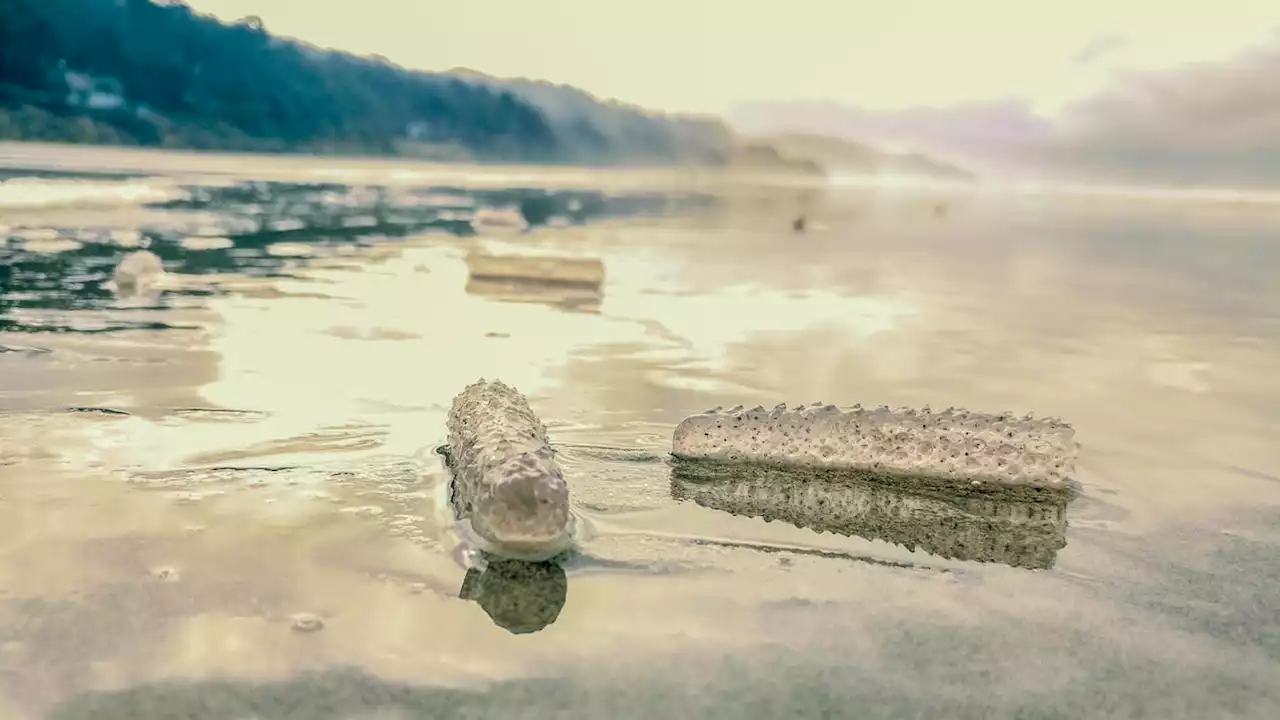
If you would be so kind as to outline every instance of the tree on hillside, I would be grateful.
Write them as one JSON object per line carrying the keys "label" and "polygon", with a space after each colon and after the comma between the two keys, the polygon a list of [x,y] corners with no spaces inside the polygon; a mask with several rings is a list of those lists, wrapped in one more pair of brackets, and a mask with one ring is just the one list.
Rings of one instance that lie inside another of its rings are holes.
{"label": "tree on hillside", "polygon": [[[391,152],[411,121],[427,121],[448,141],[462,144],[478,157],[501,155],[526,159],[552,159],[558,149],[555,135],[540,111],[506,93],[402,69],[349,54],[326,51],[271,36],[254,16],[230,25],[197,13],[183,3],[146,0],[0,0],[0,101],[11,108],[34,103],[53,115],[66,116],[67,74],[117,81],[133,109],[133,120],[102,112],[91,117],[95,123],[113,126],[144,144],[166,144],[155,118],[167,118],[173,127],[194,128],[249,145],[302,149],[327,145],[350,145],[366,151]],[[185,129],[173,141],[182,146]]]}

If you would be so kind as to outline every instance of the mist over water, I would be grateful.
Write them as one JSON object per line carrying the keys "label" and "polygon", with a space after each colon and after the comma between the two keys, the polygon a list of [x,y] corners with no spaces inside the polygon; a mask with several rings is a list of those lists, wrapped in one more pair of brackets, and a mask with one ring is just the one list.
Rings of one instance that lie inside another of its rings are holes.
{"label": "mist over water", "polygon": [[[1280,449],[1280,292],[1275,284],[1277,207],[1174,200],[1156,203],[932,188],[787,187],[665,175],[312,160],[280,168],[261,158],[1,147],[0,186],[0,716],[17,718],[472,717],[1274,717],[1280,713]],[[673,429],[686,416],[718,406],[817,402],[1055,415],[1073,424],[1080,446],[1073,497],[1033,500],[809,477],[686,474],[668,460]],[[578,523],[578,552],[558,564],[480,560],[453,534],[439,456],[450,399],[476,378],[502,379],[527,394],[559,454]],[[116,268],[136,251],[153,252],[163,266],[141,292],[121,293]]]}

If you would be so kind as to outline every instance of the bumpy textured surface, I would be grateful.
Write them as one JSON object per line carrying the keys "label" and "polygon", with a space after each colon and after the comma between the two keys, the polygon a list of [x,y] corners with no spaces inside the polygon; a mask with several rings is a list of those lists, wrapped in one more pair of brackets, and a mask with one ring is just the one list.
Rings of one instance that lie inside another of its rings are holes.
{"label": "bumpy textured surface", "polygon": [[784,404],[772,409],[716,409],[684,419],[674,431],[673,454],[679,458],[754,462],[778,465],[858,469],[891,475],[928,476],[975,482],[1061,487],[1068,482],[1073,471],[1077,447],[1071,426],[1058,420],[977,413],[952,409],[936,413],[927,410],[848,407],[815,404],[788,410]]}
{"label": "bumpy textured surface", "polygon": [[454,399],[448,418],[449,442],[449,463],[453,476],[453,500],[460,513],[467,516],[475,533],[496,545],[516,549],[552,546],[565,541],[571,527],[568,487],[548,441],[545,428],[532,411],[523,395],[513,388],[502,383],[482,380],[467,387]]}
{"label": "bumpy textured surface", "polygon": [[676,463],[671,491],[676,500],[691,500],[702,506],[738,515],[782,521],[813,530],[882,541],[952,559],[1003,564],[1028,569],[1052,568],[1058,551],[1066,545],[1066,507],[1069,495],[1063,491],[1031,502],[1013,493],[979,496],[956,496],[924,495],[881,484],[843,478],[841,482],[825,481],[804,470],[765,468],[746,474],[724,465],[718,478],[704,471],[692,476],[686,474],[682,463]]}

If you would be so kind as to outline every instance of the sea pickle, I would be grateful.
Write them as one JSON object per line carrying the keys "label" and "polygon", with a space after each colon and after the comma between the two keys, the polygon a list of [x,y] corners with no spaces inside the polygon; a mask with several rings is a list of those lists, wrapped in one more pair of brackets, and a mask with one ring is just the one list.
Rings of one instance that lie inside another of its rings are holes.
{"label": "sea pickle", "polygon": [[499,381],[488,382],[482,380],[468,386],[454,398],[448,419],[449,464],[453,477],[453,502],[469,520],[474,533],[499,548],[516,551],[533,551],[565,545],[572,530],[568,486],[551,448],[544,425],[537,419],[521,392]]}
{"label": "sea pickle", "polygon": [[156,283],[163,275],[165,271],[161,259],[153,253],[147,250],[138,250],[125,255],[115,269],[112,278],[118,290],[124,292],[139,291]]}
{"label": "sea pickle", "polygon": [[715,409],[685,418],[674,431],[673,454],[676,458],[854,470],[870,473],[910,477],[929,477],[980,485],[988,482],[1002,485],[1067,488],[1077,452],[1072,426],[1058,420],[988,414],[952,409],[936,413],[927,410],[853,407],[844,408],[816,403],[791,409],[782,404],[772,409]]}

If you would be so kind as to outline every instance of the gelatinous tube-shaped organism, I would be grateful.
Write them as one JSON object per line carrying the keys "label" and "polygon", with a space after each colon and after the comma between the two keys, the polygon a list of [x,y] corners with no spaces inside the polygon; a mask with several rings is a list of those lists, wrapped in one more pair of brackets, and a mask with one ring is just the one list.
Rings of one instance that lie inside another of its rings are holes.
{"label": "gelatinous tube-shaped organism", "polygon": [[451,496],[456,511],[492,553],[513,556],[551,556],[569,545],[572,526],[568,488],[548,440],[545,427],[533,413],[523,395],[507,384],[482,380],[466,387],[453,401],[448,418],[449,444],[448,463],[452,476]]}
{"label": "gelatinous tube-shaped organism", "polygon": [[1008,492],[991,492],[982,496],[920,492],[892,485],[849,478],[834,483],[806,469],[758,466],[745,473],[741,467],[720,466],[718,474],[678,462],[673,469],[671,492],[676,500],[691,500],[702,506],[736,515],[782,521],[812,530],[887,542],[950,559],[1003,564],[1028,569],[1049,569],[1055,564],[1057,552],[1066,546],[1066,509],[1069,493],[1057,492],[1033,500]]}
{"label": "gelatinous tube-shaped organism", "polygon": [[162,261],[158,256],[147,250],[138,250],[124,256],[113,272],[112,279],[118,293],[122,295],[140,295],[154,289],[165,273]]}
{"label": "gelatinous tube-shaped organism", "polygon": [[805,407],[743,410],[740,406],[726,411],[719,408],[684,419],[674,431],[673,454],[677,459],[742,462],[854,471],[858,474],[910,478],[945,485],[965,484],[975,487],[991,484],[1036,489],[1068,488],[1077,450],[1072,427],[1058,420],[988,414],[951,409],[940,412],[882,407],[877,409],[845,408],[817,403]]}

